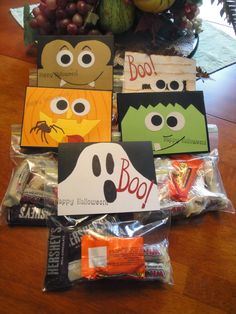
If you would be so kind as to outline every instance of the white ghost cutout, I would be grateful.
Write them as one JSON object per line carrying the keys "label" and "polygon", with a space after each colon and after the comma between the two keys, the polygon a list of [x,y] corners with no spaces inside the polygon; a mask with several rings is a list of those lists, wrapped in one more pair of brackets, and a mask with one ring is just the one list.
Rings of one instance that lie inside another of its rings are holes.
{"label": "white ghost cutout", "polygon": [[63,181],[59,183],[58,192],[58,215],[76,215],[106,213],[131,212],[157,210],[159,209],[159,200],[157,187],[155,183],[147,179],[135,169],[123,147],[116,143],[96,143],[86,147],[79,156],[75,167],[71,174]]}

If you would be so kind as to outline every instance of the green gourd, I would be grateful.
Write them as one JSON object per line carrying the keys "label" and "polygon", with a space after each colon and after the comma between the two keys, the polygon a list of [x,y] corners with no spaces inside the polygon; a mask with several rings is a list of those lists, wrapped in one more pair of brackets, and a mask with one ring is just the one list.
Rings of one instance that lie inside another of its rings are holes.
{"label": "green gourd", "polygon": [[100,27],[105,31],[110,31],[115,34],[117,34],[122,33],[126,31],[133,25],[135,14],[135,9],[133,4],[128,3],[123,0],[100,0],[99,9],[98,7],[99,19]]}

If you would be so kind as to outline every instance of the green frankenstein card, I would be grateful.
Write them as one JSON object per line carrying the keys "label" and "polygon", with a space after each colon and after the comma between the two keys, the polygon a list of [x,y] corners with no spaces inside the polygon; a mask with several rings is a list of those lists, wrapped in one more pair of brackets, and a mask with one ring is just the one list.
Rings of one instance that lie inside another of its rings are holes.
{"label": "green frankenstein card", "polygon": [[117,96],[119,125],[123,141],[152,141],[153,153],[157,155],[185,153],[196,153],[209,152],[209,143],[206,116],[203,94],[201,91],[193,91],[191,92],[173,92],[151,93],[119,93]]}

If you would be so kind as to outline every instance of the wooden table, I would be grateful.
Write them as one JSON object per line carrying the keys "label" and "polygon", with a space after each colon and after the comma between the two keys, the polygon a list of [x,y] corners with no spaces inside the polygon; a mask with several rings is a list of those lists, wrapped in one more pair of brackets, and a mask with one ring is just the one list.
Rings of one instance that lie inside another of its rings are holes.
{"label": "wooden table", "polygon": [[[14,314],[59,313],[78,313],[82,314],[97,313],[149,313],[219,314],[228,313],[232,314],[236,312],[236,218],[234,214],[220,213],[209,213],[194,219],[190,219],[172,227],[169,235],[171,256],[174,274],[174,286],[161,286],[155,283],[137,285],[132,282],[118,282],[114,285],[102,281],[91,284],[83,284],[72,290],[58,293],[43,293],[42,288],[46,262],[48,230],[44,228],[17,227],[11,228],[3,224],[0,228],[0,313]],[[10,16],[8,12],[10,5],[15,7],[23,5],[23,0],[8,1],[2,0],[0,4],[1,31],[0,42],[0,135],[0,157],[1,163],[0,200],[4,195],[11,175],[12,163],[9,157],[10,137],[10,126],[17,123],[21,123],[25,91],[28,81],[29,70],[34,66],[35,59],[26,55],[22,41],[23,32]],[[236,207],[236,195],[235,191],[236,181],[236,104],[235,100],[236,80],[236,65],[213,74],[214,81],[199,82],[198,86],[204,89],[209,122],[217,125],[219,129],[219,149],[220,159],[219,164],[225,188],[229,197]]]}

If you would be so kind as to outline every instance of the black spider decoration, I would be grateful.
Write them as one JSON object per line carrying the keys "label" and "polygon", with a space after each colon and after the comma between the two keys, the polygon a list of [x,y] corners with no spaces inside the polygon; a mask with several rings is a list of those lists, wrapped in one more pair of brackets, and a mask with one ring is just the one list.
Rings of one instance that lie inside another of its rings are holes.
{"label": "black spider decoration", "polygon": [[47,125],[46,121],[38,121],[35,126],[31,128],[30,133],[34,131],[35,131],[37,135],[39,131],[40,133],[42,142],[44,142],[44,141],[48,144],[47,138],[46,137],[46,133],[50,134],[53,129],[57,134],[57,129],[64,133],[64,130],[56,125],[54,124],[50,125]]}

